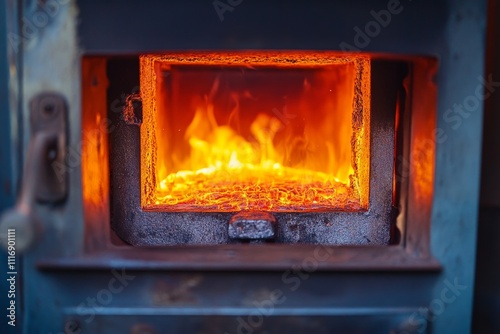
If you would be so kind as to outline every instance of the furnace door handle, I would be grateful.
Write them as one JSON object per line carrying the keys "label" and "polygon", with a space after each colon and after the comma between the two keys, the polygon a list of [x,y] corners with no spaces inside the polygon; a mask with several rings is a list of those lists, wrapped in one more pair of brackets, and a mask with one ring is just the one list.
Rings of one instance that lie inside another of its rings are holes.
{"label": "furnace door handle", "polygon": [[30,107],[31,138],[28,148],[26,160],[22,177],[20,193],[14,208],[7,210],[0,218],[0,245],[7,249],[8,245],[7,237],[10,230],[15,230],[16,240],[16,252],[23,252],[33,245],[42,233],[42,226],[37,218],[36,209],[37,205],[54,205],[61,202],[66,198],[67,188],[66,176],[58,174],[58,163],[63,164],[65,160],[66,130],[66,123],[67,111],[66,104],[63,98],[55,94],[43,94],[36,96],[31,102]]}

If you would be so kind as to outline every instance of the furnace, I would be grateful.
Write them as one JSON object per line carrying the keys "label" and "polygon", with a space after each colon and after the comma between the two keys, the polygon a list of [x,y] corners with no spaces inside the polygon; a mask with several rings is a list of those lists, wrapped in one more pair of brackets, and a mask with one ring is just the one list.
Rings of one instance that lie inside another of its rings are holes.
{"label": "furnace", "polygon": [[3,144],[0,155],[9,157],[0,169],[2,208],[14,206],[0,217],[0,229],[15,228],[20,287],[16,302],[24,333],[286,333],[459,333],[470,328],[481,145],[481,104],[457,127],[448,121],[455,104],[465,104],[482,90],[477,77],[484,78],[486,0],[445,1],[425,0],[293,1],[216,1],[227,6],[222,22],[211,1],[62,0],[30,1],[6,1],[8,61],[3,77],[10,77],[0,132]]}

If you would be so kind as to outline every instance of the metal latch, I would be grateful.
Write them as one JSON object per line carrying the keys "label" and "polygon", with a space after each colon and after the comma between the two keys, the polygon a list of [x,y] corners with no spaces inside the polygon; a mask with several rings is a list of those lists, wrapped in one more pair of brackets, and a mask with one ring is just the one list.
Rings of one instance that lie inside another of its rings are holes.
{"label": "metal latch", "polygon": [[6,211],[0,219],[0,231],[2,235],[0,242],[2,246],[7,247],[7,231],[14,228],[16,232],[16,249],[21,252],[33,244],[39,234],[40,226],[34,210],[38,202],[43,205],[56,204],[64,201],[67,195],[67,175],[55,166],[64,166],[65,160],[67,138],[66,133],[67,125],[67,105],[63,97],[54,93],[44,93],[34,97],[30,103],[30,116],[31,138],[29,144],[22,177],[20,193],[14,208]]}

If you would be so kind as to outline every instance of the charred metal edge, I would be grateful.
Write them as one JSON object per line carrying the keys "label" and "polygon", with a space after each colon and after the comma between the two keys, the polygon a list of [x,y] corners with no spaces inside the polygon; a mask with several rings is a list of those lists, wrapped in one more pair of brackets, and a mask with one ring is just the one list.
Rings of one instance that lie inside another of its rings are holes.
{"label": "charred metal edge", "polygon": [[242,211],[232,216],[228,226],[228,230],[229,238],[240,240],[271,240],[275,238],[275,232],[276,218],[271,213],[255,211]]}

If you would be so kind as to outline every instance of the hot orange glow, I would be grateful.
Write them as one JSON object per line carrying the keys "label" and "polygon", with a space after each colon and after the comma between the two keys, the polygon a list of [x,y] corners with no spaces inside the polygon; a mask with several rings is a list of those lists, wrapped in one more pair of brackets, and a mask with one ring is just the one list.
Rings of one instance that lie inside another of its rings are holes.
{"label": "hot orange glow", "polygon": [[182,54],[160,56],[148,55],[141,57],[141,96],[143,103],[143,124],[141,130],[142,205],[146,209],[169,211],[236,211],[245,210],[290,211],[337,210],[349,211],[366,209],[368,205],[369,179],[369,62],[366,58],[325,53],[284,53]]}
{"label": "hot orange glow", "polygon": [[[105,199],[108,192],[108,166],[106,158],[109,154],[105,139],[107,134],[106,101],[106,90],[108,86],[108,80],[106,76],[106,63],[104,60],[92,59],[86,59],[82,64],[82,78],[83,85],[82,96],[83,110],[84,110],[82,122],[82,153],[81,158],[83,175],[82,179],[83,197],[86,203],[102,204]],[[95,161],[102,161],[97,165]]]}

